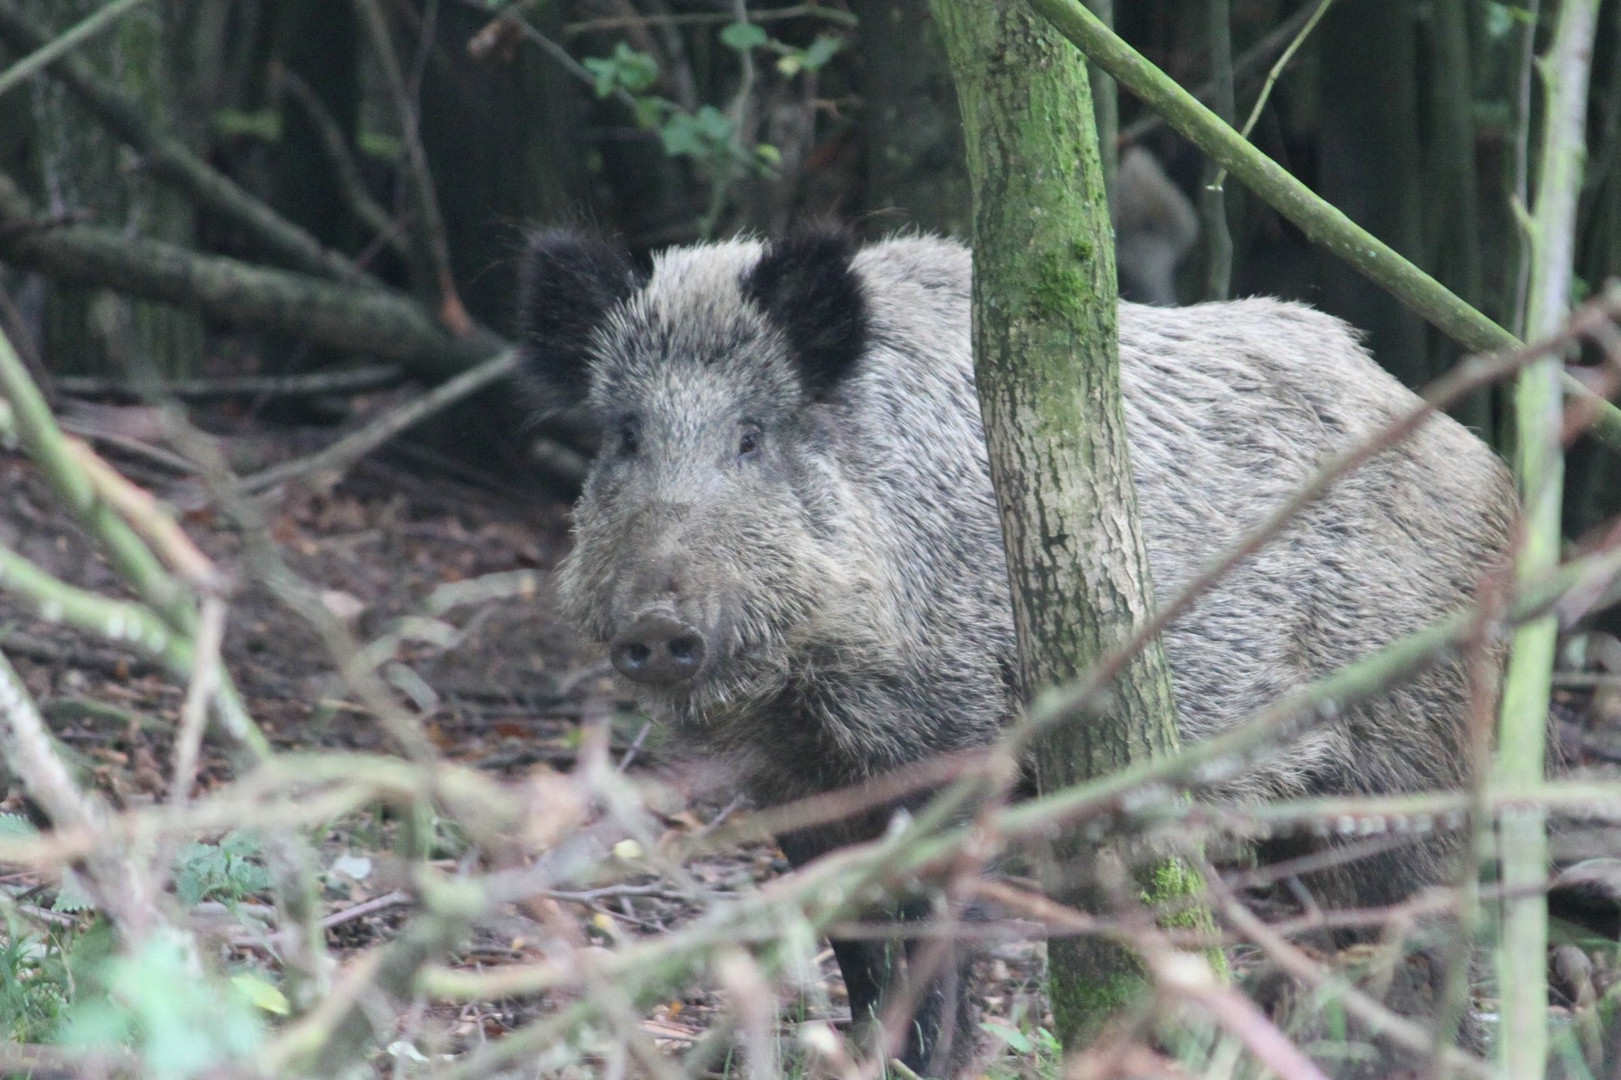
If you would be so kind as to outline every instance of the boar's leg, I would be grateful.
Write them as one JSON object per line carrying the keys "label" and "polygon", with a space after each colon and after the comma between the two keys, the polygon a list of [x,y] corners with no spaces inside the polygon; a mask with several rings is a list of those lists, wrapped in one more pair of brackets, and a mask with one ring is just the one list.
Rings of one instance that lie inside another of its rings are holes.
{"label": "boar's leg", "polygon": [[[903,1047],[896,1056],[919,1076],[943,1077],[956,1075],[974,1047],[972,1010],[968,989],[968,956],[962,947],[950,943],[944,956],[930,957],[930,951],[940,946],[937,938],[906,938],[904,924],[922,924],[933,916],[933,906],[925,896],[900,898],[880,914],[897,924],[897,936],[888,940],[830,940],[844,979],[851,1010],[853,1031],[876,1021],[893,995],[911,992],[906,982],[910,973],[933,961],[934,975],[917,995]],[[779,837],[779,845],[795,869],[840,845],[823,843],[802,833]]]}

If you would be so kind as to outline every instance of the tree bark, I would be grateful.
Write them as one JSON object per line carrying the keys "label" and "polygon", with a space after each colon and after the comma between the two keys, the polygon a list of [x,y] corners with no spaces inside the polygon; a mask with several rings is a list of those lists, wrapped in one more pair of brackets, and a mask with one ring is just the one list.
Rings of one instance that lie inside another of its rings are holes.
{"label": "tree bark", "polygon": [[[1422,259],[1422,217],[1415,72],[1415,23],[1412,0],[1354,0],[1337,5],[1325,18],[1318,39],[1321,117],[1320,160],[1317,190],[1321,197],[1412,261]],[[1427,355],[1424,327],[1420,317],[1328,250],[1319,249],[1318,277],[1324,290],[1318,306],[1366,332],[1368,347],[1380,364],[1410,386],[1421,387],[1436,375]]]}
{"label": "tree bark", "polygon": [[[360,37],[350,5],[329,0],[289,0],[272,6],[274,51],[279,62],[305,84],[353,145],[360,117]],[[285,216],[332,250],[353,250],[356,229],[316,127],[306,110],[286,101],[281,110],[282,129],[274,164],[274,204]]]}
{"label": "tree bark", "polygon": [[871,217],[870,231],[884,236],[907,226],[963,237],[970,235],[970,193],[963,160],[958,108],[943,44],[926,0],[859,0],[851,6],[860,20],[857,41],[862,61],[865,208]]}
{"label": "tree bark", "polygon": [[420,305],[394,292],[343,284],[214,256],[89,225],[65,225],[37,213],[11,178],[0,174],[0,261],[38,270],[55,280],[99,286],[194,311],[207,318],[305,337],[318,344],[398,359],[417,374],[430,379],[448,378],[506,346],[501,340],[481,331],[461,338],[450,336]]}
{"label": "tree bark", "polygon": [[[1480,308],[1483,298],[1480,251],[1473,102],[1473,79],[1466,13],[1461,3],[1434,4],[1429,46],[1428,131],[1424,166],[1425,214],[1424,230],[1429,249],[1426,262],[1443,283],[1467,303]],[[1452,410],[1454,415],[1491,441],[1490,393],[1478,393]],[[1459,359],[1461,350],[1439,334],[1431,334],[1432,370],[1446,371]]]}
{"label": "tree bark", "polygon": [[[1119,385],[1114,264],[1087,73],[1082,57],[1019,0],[933,1],[951,62],[963,116],[974,205],[974,341],[976,374],[1009,563],[1025,694],[1071,681],[1151,616],[1151,588],[1130,473]],[[1177,741],[1171,683],[1158,642],[1130,663],[1115,686],[1110,713],[1062,725],[1040,738],[1035,765],[1040,790],[1050,792],[1175,749]],[[1142,972],[1134,956],[1112,941],[1078,936],[1049,944],[1050,990],[1059,1033],[1068,1048],[1080,1045],[1142,990]],[[1151,896],[1188,878],[1169,860],[1149,860],[1144,876]],[[1075,837],[1055,851],[1059,864],[1083,865],[1092,853]],[[1095,904],[1094,890],[1070,887],[1063,899]]]}
{"label": "tree bark", "polygon": [[[517,49],[511,57],[492,55],[476,61],[468,55],[467,41],[490,20],[487,12],[466,5],[439,3],[434,17],[434,50],[423,70],[419,103],[421,136],[436,187],[458,293],[475,320],[504,331],[510,329],[522,225],[561,221],[591,205],[584,149],[585,103],[580,85],[534,48]],[[533,16],[549,34],[557,34],[563,14],[557,4]],[[421,33],[418,25],[406,39]]]}

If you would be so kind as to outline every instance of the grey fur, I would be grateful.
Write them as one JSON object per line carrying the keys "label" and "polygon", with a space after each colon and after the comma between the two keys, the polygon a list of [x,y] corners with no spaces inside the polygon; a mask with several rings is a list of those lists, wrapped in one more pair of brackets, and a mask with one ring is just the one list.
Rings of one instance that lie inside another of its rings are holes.
{"label": "grey fur", "polygon": [[[1015,648],[1002,547],[973,383],[969,330],[970,258],[958,244],[908,237],[865,248],[851,262],[866,306],[866,351],[830,395],[808,398],[785,334],[739,290],[763,248],[749,241],[673,250],[660,256],[645,287],[605,313],[589,356],[589,401],[608,431],[633,414],[635,454],[604,448],[576,510],[576,547],[558,571],[564,606],[592,638],[605,642],[648,612],[698,627],[711,646],[700,676],[674,688],[634,687],[646,708],[691,746],[733,759],[754,798],[771,803],[838,788],[925,756],[991,741],[1018,707],[1008,688]],[[1185,739],[1228,728],[1266,703],[1462,606],[1503,548],[1515,504],[1507,474],[1486,446],[1442,416],[1344,480],[1195,605],[1165,635]],[[1300,305],[1257,299],[1179,309],[1120,307],[1122,386],[1143,526],[1157,593],[1162,601],[1307,481],[1323,462],[1413,406],[1415,397],[1374,364],[1346,325]],[[1397,792],[1457,786],[1464,773],[1465,681],[1459,664],[1446,661],[1305,735],[1216,796],[1249,801],[1316,792]],[[1439,839],[1315,881],[1331,904],[1377,903],[1439,879],[1448,845]],[[795,841],[801,859],[879,826],[871,820]],[[764,450],[745,461],[737,457],[740,422],[764,432]]]}

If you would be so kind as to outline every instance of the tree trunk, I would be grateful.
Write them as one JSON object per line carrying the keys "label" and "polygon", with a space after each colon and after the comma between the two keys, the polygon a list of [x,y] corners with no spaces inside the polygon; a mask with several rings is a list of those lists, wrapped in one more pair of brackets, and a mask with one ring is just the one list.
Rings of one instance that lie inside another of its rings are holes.
{"label": "tree trunk", "polygon": [[[1024,691],[1030,693],[1072,680],[1151,616],[1151,588],[1129,467],[1118,377],[1115,275],[1086,65],[1079,54],[1018,0],[933,1],[950,58],[963,115],[974,204],[974,343],[978,386],[1007,550]],[[1113,688],[1113,711],[1047,732],[1036,750],[1038,785],[1047,793],[1174,749],[1177,743],[1170,678],[1158,643],[1134,659]],[[1142,992],[1140,965],[1121,945],[1099,939],[1074,937],[1049,943],[1050,989],[1060,1036],[1071,1049],[1091,1037],[1108,1017]],[[1163,883],[1188,881],[1168,860],[1145,860],[1149,895],[1163,895]],[[1061,865],[1083,866],[1093,845],[1074,838],[1055,853]],[[1099,898],[1089,890],[1069,887],[1062,898],[1089,905]]]}
{"label": "tree trunk", "polygon": [[[1480,308],[1482,298],[1471,58],[1466,15],[1460,3],[1434,4],[1428,52],[1431,63],[1421,66],[1428,71],[1428,137],[1424,166],[1425,213],[1424,230],[1429,246],[1425,262],[1439,280],[1467,302]],[[1483,391],[1469,397],[1451,412],[1487,440],[1491,439],[1491,394]],[[1439,373],[1451,367],[1460,356],[1460,349],[1433,329],[1430,333],[1432,369]]]}
{"label": "tree trunk", "polygon": [[[1318,194],[1411,261],[1422,259],[1422,229],[1413,0],[1348,0],[1335,6],[1318,30],[1322,116]],[[1318,249],[1319,279],[1324,287],[1320,307],[1365,331],[1374,358],[1409,386],[1421,386],[1437,374],[1429,365],[1423,320],[1329,250]]]}
{"label": "tree trunk", "polygon": [[[473,318],[506,332],[510,327],[522,226],[557,222],[589,205],[583,150],[584,101],[581,87],[552,60],[530,46],[476,60],[468,54],[468,40],[490,21],[487,12],[454,2],[412,6],[424,19],[432,8],[435,39],[422,72],[419,102],[421,133],[444,221],[456,287]],[[411,65],[422,23],[402,33],[402,64]],[[535,16],[545,31],[557,36],[562,14],[556,4]]]}
{"label": "tree trunk", "polygon": [[[59,85],[42,79],[36,88],[45,190],[56,211],[89,214],[103,224],[128,228],[142,236],[189,246],[195,238],[196,210],[184,197],[126,167],[118,142],[78,109]],[[199,370],[203,352],[202,326],[196,315],[170,306],[76,286],[53,287],[47,301],[44,331],[46,355],[53,371],[130,377],[133,364],[168,378],[194,374]],[[186,93],[181,76],[194,59],[218,49],[181,32],[188,27],[185,0],[173,0],[133,11],[110,30],[81,47],[92,63],[133,97],[176,136],[195,145],[206,130],[206,119],[186,115],[195,100]],[[101,7],[98,1],[54,2],[32,4],[29,12],[59,32]]]}
{"label": "tree trunk", "polygon": [[[285,0],[273,6],[272,46],[279,63],[308,87],[354,146],[358,131],[361,101],[359,52],[360,36],[351,5],[333,0]],[[274,206],[334,250],[353,251],[358,233],[314,121],[306,110],[287,100],[281,108],[281,132],[274,163]]]}
{"label": "tree trunk", "polygon": [[925,0],[859,0],[851,6],[859,19],[857,40],[862,62],[863,131],[865,156],[865,204],[871,232],[881,236],[909,226],[961,237],[969,236],[970,197],[956,100],[944,47]]}

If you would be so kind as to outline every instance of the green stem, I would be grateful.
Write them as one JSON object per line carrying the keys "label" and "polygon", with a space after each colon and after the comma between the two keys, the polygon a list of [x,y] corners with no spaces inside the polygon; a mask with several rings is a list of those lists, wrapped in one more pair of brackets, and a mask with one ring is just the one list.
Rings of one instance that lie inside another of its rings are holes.
{"label": "green stem", "polygon": [[97,541],[122,577],[158,612],[173,630],[187,636],[196,626],[196,613],[183,589],[136,533],[95,491],[92,480],[68,452],[65,437],[57,426],[47,404],[6,335],[0,331],[0,392],[9,400],[18,437],[27,454],[37,463],[58,498]]}
{"label": "green stem", "polygon": [[0,95],[4,94],[96,34],[101,32],[126,13],[148,0],[115,0],[84,19],[35,51],[24,57],[0,74]]}
{"label": "green stem", "polygon": [[[1544,137],[1529,238],[1532,259],[1526,324],[1528,336],[1540,336],[1566,322],[1573,279],[1577,208],[1584,160],[1587,91],[1599,0],[1564,0],[1559,10],[1553,42],[1544,64]],[[1542,1077],[1548,1052],[1546,960],[1549,933],[1540,890],[1545,886],[1549,853],[1545,812],[1532,808],[1504,817],[1500,825],[1502,883],[1512,893],[1503,903],[1503,930],[1498,962],[1503,1030],[1500,1042],[1505,1073],[1517,1077]],[[1517,438],[1513,462],[1524,508],[1517,574],[1523,582],[1546,574],[1559,564],[1564,464],[1561,449],[1560,356],[1554,353],[1526,369],[1517,381],[1515,404]],[[1506,783],[1535,783],[1543,776],[1551,677],[1558,629],[1556,619],[1547,616],[1521,627],[1515,635],[1503,696],[1496,779]]]}
{"label": "green stem", "polygon": [[[1077,0],[1030,0],[1031,4],[1092,61],[1114,76],[1118,83],[1135,94],[1273,208],[1304,231],[1308,238],[1338,255],[1466,349],[1488,351],[1516,345],[1517,339],[1315,194],[1309,188],[1261,152],[1091,15]],[[1561,375],[1561,388],[1567,398],[1596,407],[1590,433],[1612,450],[1621,451],[1621,409],[1597,396],[1567,374]]]}

